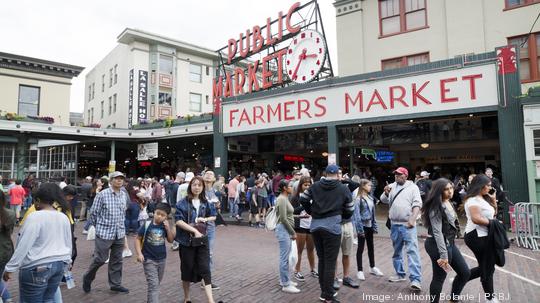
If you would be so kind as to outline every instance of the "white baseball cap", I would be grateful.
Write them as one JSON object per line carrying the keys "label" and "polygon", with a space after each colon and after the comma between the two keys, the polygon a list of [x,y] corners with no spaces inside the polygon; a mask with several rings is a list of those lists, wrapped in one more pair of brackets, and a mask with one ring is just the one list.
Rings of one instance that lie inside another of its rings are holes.
{"label": "white baseball cap", "polygon": [[193,179],[194,175],[194,173],[193,172],[189,172],[187,173],[186,174],[185,181],[188,182],[189,182]]}
{"label": "white baseball cap", "polygon": [[421,177],[426,177],[430,175],[430,173],[426,171],[422,171],[420,174]]}

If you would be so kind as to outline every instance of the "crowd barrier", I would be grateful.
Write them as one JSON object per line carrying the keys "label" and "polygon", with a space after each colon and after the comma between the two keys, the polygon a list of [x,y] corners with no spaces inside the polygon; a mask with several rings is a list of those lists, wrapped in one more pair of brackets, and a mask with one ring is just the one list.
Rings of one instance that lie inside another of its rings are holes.
{"label": "crowd barrier", "polygon": [[522,247],[534,250],[540,250],[539,239],[540,241],[540,203],[532,202],[521,202],[509,207],[511,229],[515,236],[516,243],[518,247]]}

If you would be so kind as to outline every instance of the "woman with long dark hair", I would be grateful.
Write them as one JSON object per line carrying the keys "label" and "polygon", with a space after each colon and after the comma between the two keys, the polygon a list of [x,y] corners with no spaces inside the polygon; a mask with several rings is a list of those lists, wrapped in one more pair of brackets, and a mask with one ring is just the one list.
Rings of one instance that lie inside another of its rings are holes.
{"label": "woman with long dark hair", "polygon": [[[5,266],[12,256],[14,251],[13,243],[11,239],[11,235],[15,226],[16,221],[15,212],[11,210],[6,208],[7,203],[4,192],[0,189],[0,273],[3,273]],[[4,302],[8,302],[8,300],[11,300],[11,297],[4,282],[0,279],[0,291],[1,295],[0,297]]]}
{"label": "woman with long dark hair", "polygon": [[209,245],[206,233],[207,223],[216,219],[216,211],[212,204],[207,201],[205,194],[205,184],[202,177],[196,176],[190,181],[187,191],[187,196],[177,204],[175,216],[176,224],[176,240],[179,244],[179,251],[181,271],[181,277],[184,294],[184,303],[190,303],[190,283],[203,281],[204,289],[209,303],[213,303],[212,287],[210,265]]}
{"label": "woman with long dark hair", "polygon": [[492,191],[491,180],[486,175],[478,174],[471,182],[467,192],[464,207],[467,218],[467,222],[464,239],[466,244],[474,254],[478,262],[478,266],[471,269],[470,281],[479,277],[485,293],[485,297],[488,302],[499,302],[494,296],[493,277],[495,269],[495,260],[487,255],[494,252],[489,250],[488,239],[488,227],[497,212],[497,208],[496,191]]}
{"label": "woman with long dark hair", "polygon": [[302,176],[299,181],[297,189],[294,195],[291,199],[291,203],[294,209],[294,229],[297,236],[296,240],[297,242],[298,260],[295,267],[294,277],[299,281],[305,281],[305,277],[301,274],[301,268],[302,254],[305,247],[307,250],[307,255],[310,268],[310,272],[313,277],[318,278],[318,274],[315,268],[315,248],[312,236],[310,231],[311,217],[304,209],[299,200],[300,193],[302,193],[310,187],[312,183],[311,177],[307,176]]}
{"label": "woman with long dark hair", "polygon": [[12,257],[5,267],[4,280],[8,281],[16,270],[19,270],[19,289],[21,302],[52,302],[56,291],[66,269],[71,262],[72,246],[72,235],[69,218],[62,212],[57,210],[53,205],[55,204],[63,210],[70,209],[60,188],[54,183],[44,183],[37,191],[34,197],[36,211],[29,215],[20,231],[17,247]]}
{"label": "woman with long dark hair", "polygon": [[433,277],[430,286],[430,296],[431,302],[439,302],[442,288],[448,272],[453,269],[457,275],[452,283],[451,298],[458,298],[469,278],[470,274],[469,268],[454,241],[458,232],[459,221],[451,200],[454,193],[454,187],[452,182],[444,178],[440,178],[432,183],[432,187],[425,200],[421,212],[422,218],[424,226],[428,228],[428,236],[425,242],[425,248],[432,262]]}

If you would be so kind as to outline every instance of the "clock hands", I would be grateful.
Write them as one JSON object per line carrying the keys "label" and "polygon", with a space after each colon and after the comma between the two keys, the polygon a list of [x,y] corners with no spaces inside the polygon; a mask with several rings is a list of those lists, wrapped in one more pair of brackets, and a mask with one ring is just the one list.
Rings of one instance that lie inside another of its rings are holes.
{"label": "clock hands", "polygon": [[294,72],[292,76],[292,79],[295,80],[297,79],[297,73],[300,65],[302,61],[308,58],[317,58],[317,54],[311,54],[307,55],[307,50],[308,49],[304,48],[299,56],[299,60],[297,64]]}

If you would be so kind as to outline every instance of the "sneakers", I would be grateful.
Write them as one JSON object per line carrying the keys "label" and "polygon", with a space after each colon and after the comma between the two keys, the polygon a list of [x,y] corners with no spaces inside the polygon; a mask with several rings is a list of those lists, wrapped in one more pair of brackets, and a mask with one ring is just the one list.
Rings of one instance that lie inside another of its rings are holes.
{"label": "sneakers", "polygon": [[87,235],[88,233],[88,231],[83,229],[82,233],[83,235]]}
{"label": "sneakers", "polygon": [[304,282],[305,281],[305,277],[301,274],[303,273],[297,272],[295,272],[294,275],[295,279],[301,282]]}
{"label": "sneakers", "polygon": [[219,286],[214,283],[212,283],[211,286],[212,286],[212,290],[218,290],[221,288]]}
{"label": "sneakers", "polygon": [[[336,298],[338,294],[337,290],[336,292],[334,292],[332,300],[328,300],[324,299],[321,295],[319,298],[320,301],[325,302],[341,302],[336,299]],[[334,300],[336,301],[331,301]]]}
{"label": "sneakers", "polygon": [[132,251],[129,249],[124,249],[122,253],[122,256],[123,258],[130,257],[133,255]]}
{"label": "sneakers", "polygon": [[365,276],[363,272],[364,271],[359,271],[356,276],[358,280],[364,281],[365,280]]}
{"label": "sneakers", "polygon": [[410,288],[415,291],[420,291],[421,289],[421,283],[417,281],[413,281],[412,283],[411,281]]}
{"label": "sneakers", "polygon": [[384,276],[384,274],[376,267],[372,267],[370,270],[370,274],[377,276]]}
{"label": "sneakers", "polygon": [[[298,285],[298,283],[293,281],[289,281],[289,285],[291,285],[297,287]],[[279,284],[281,287],[287,287],[285,286],[284,286],[280,281]]]}
{"label": "sneakers", "polygon": [[129,293],[129,289],[126,288],[122,286],[114,286],[109,289],[112,291],[124,293]]}
{"label": "sneakers", "polygon": [[397,282],[406,281],[406,280],[405,276],[390,276],[388,281],[391,282]]}
{"label": "sneakers", "polygon": [[105,264],[108,264],[109,263],[109,259],[111,258],[107,258],[107,261],[106,259]]}
{"label": "sneakers", "polygon": [[83,275],[82,281],[83,279],[83,284],[82,286],[83,290],[85,293],[89,293],[91,290],[91,281],[90,281],[86,279],[86,275]]}
{"label": "sneakers", "polygon": [[318,272],[317,272],[314,270],[312,270],[311,273],[312,276],[316,278],[319,278],[319,276]]}
{"label": "sneakers", "polygon": [[289,286],[283,287],[282,286],[282,290],[283,292],[295,294],[300,292],[300,290],[294,286],[293,287],[292,282]]}
{"label": "sneakers", "polygon": [[178,251],[179,249],[179,243],[175,241],[174,241],[171,247],[172,250],[174,251]]}
{"label": "sneakers", "polygon": [[340,288],[339,282],[338,278],[335,278],[333,284],[333,289],[335,290],[339,290]]}
{"label": "sneakers", "polygon": [[359,288],[359,284],[349,277],[344,277],[343,280],[343,285],[346,286],[356,289]]}

